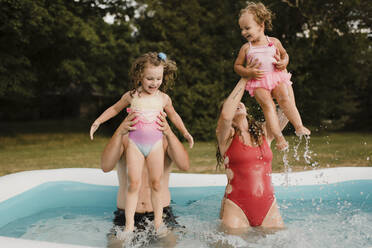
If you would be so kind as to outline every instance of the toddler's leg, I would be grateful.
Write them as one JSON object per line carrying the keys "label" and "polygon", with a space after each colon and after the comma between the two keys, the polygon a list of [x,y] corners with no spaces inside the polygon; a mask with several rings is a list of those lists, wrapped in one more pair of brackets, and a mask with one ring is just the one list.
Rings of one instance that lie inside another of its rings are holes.
{"label": "toddler's leg", "polygon": [[125,227],[125,231],[134,231],[134,218],[135,212],[137,205],[140,187],[141,185],[142,172],[144,165],[145,160],[144,157],[133,142],[129,140],[128,146],[126,152],[126,159],[128,174],[128,191],[126,196],[125,205],[125,216],[126,220]]}
{"label": "toddler's leg", "polygon": [[310,135],[310,130],[309,130],[305,127],[303,125],[300,115],[296,106],[295,101],[293,90],[291,85],[288,85],[284,83],[280,83],[273,91],[273,95],[276,99],[280,107],[290,122],[291,122],[295,129],[297,135]]}
{"label": "toddler's leg", "polygon": [[254,91],[254,95],[257,101],[260,105],[263,111],[267,125],[276,140],[276,145],[277,149],[281,150],[285,150],[288,146],[288,144],[282,134],[279,124],[278,116],[277,115],[275,105],[270,93],[268,90],[262,88],[258,88]]}
{"label": "toddler's leg", "polygon": [[146,164],[148,169],[149,175],[149,182],[151,189],[151,200],[154,211],[154,222],[155,230],[158,231],[160,226],[163,224],[162,217],[163,213],[162,198],[162,189],[161,178],[163,174],[164,168],[164,152],[162,143],[162,139],[154,145],[150,153],[146,158]]}

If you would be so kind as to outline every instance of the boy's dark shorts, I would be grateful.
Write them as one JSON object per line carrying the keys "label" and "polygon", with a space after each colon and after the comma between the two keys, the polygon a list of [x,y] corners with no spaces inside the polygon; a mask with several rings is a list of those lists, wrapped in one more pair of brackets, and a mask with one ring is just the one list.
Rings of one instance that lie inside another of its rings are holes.
{"label": "boy's dark shorts", "polygon": [[[135,224],[135,226],[138,231],[143,230],[145,230],[148,225],[154,220],[154,212],[137,213],[136,211],[134,218]],[[177,217],[173,214],[172,208],[169,206],[163,208],[163,221],[166,226],[170,229],[178,228],[182,228],[184,226],[179,225],[179,224],[176,220]],[[121,227],[125,226],[125,210],[121,209],[118,208],[114,213],[114,217],[113,222],[116,226],[120,226]]]}

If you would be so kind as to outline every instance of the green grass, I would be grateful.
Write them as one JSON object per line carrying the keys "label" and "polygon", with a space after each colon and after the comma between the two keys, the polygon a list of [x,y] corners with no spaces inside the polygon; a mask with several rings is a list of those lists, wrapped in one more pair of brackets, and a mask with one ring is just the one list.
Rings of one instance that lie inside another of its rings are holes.
{"label": "green grass", "polygon": [[[61,168],[80,167],[99,168],[101,152],[110,137],[100,134],[109,132],[102,128],[95,137],[94,141],[90,140],[88,135],[89,123],[78,121],[44,121],[41,122],[9,123],[0,125],[0,176],[16,172],[28,170]],[[310,164],[306,163],[303,157],[305,144],[305,140],[300,144],[298,152],[299,160],[293,159],[293,148],[288,155],[289,164],[293,171],[342,166],[372,166],[372,133],[316,133],[311,137],[309,146]],[[188,149],[191,161],[190,173],[223,173],[223,169],[216,171],[215,148],[215,142],[196,142],[194,149]],[[273,171],[278,172],[284,171],[283,154],[274,149]],[[299,138],[287,135],[287,139],[292,147],[299,142]],[[173,172],[179,172],[175,167]]]}

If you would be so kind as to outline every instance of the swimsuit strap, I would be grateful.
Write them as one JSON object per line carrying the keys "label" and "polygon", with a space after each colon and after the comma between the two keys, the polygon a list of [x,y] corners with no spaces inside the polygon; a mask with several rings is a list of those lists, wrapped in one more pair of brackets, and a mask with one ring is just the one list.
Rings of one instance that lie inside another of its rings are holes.
{"label": "swimsuit strap", "polygon": [[269,38],[270,37],[266,35],[266,37],[269,44],[271,42]]}
{"label": "swimsuit strap", "polygon": [[[249,50],[252,49],[256,48],[255,47],[254,45],[253,47],[250,41],[248,41],[249,45]],[[265,35],[267,36],[265,36],[268,42],[268,46],[271,42],[271,41],[269,37],[270,36]],[[263,46],[256,46],[259,47],[265,47]]]}

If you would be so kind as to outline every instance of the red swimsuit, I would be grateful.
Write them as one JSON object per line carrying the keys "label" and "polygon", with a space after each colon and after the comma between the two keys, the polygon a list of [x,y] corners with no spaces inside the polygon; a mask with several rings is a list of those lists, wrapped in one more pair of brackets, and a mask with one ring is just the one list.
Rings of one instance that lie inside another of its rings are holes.
{"label": "red swimsuit", "polygon": [[261,225],[269,210],[274,200],[274,189],[271,180],[271,175],[272,169],[271,165],[272,157],[272,152],[265,138],[263,138],[263,144],[258,147],[254,147],[243,144],[240,140],[238,135],[234,135],[232,142],[225,155],[225,168],[233,171],[233,177],[227,182],[232,186],[232,190],[230,193],[226,192],[224,196],[239,206],[245,214],[251,226],[257,226]]}

